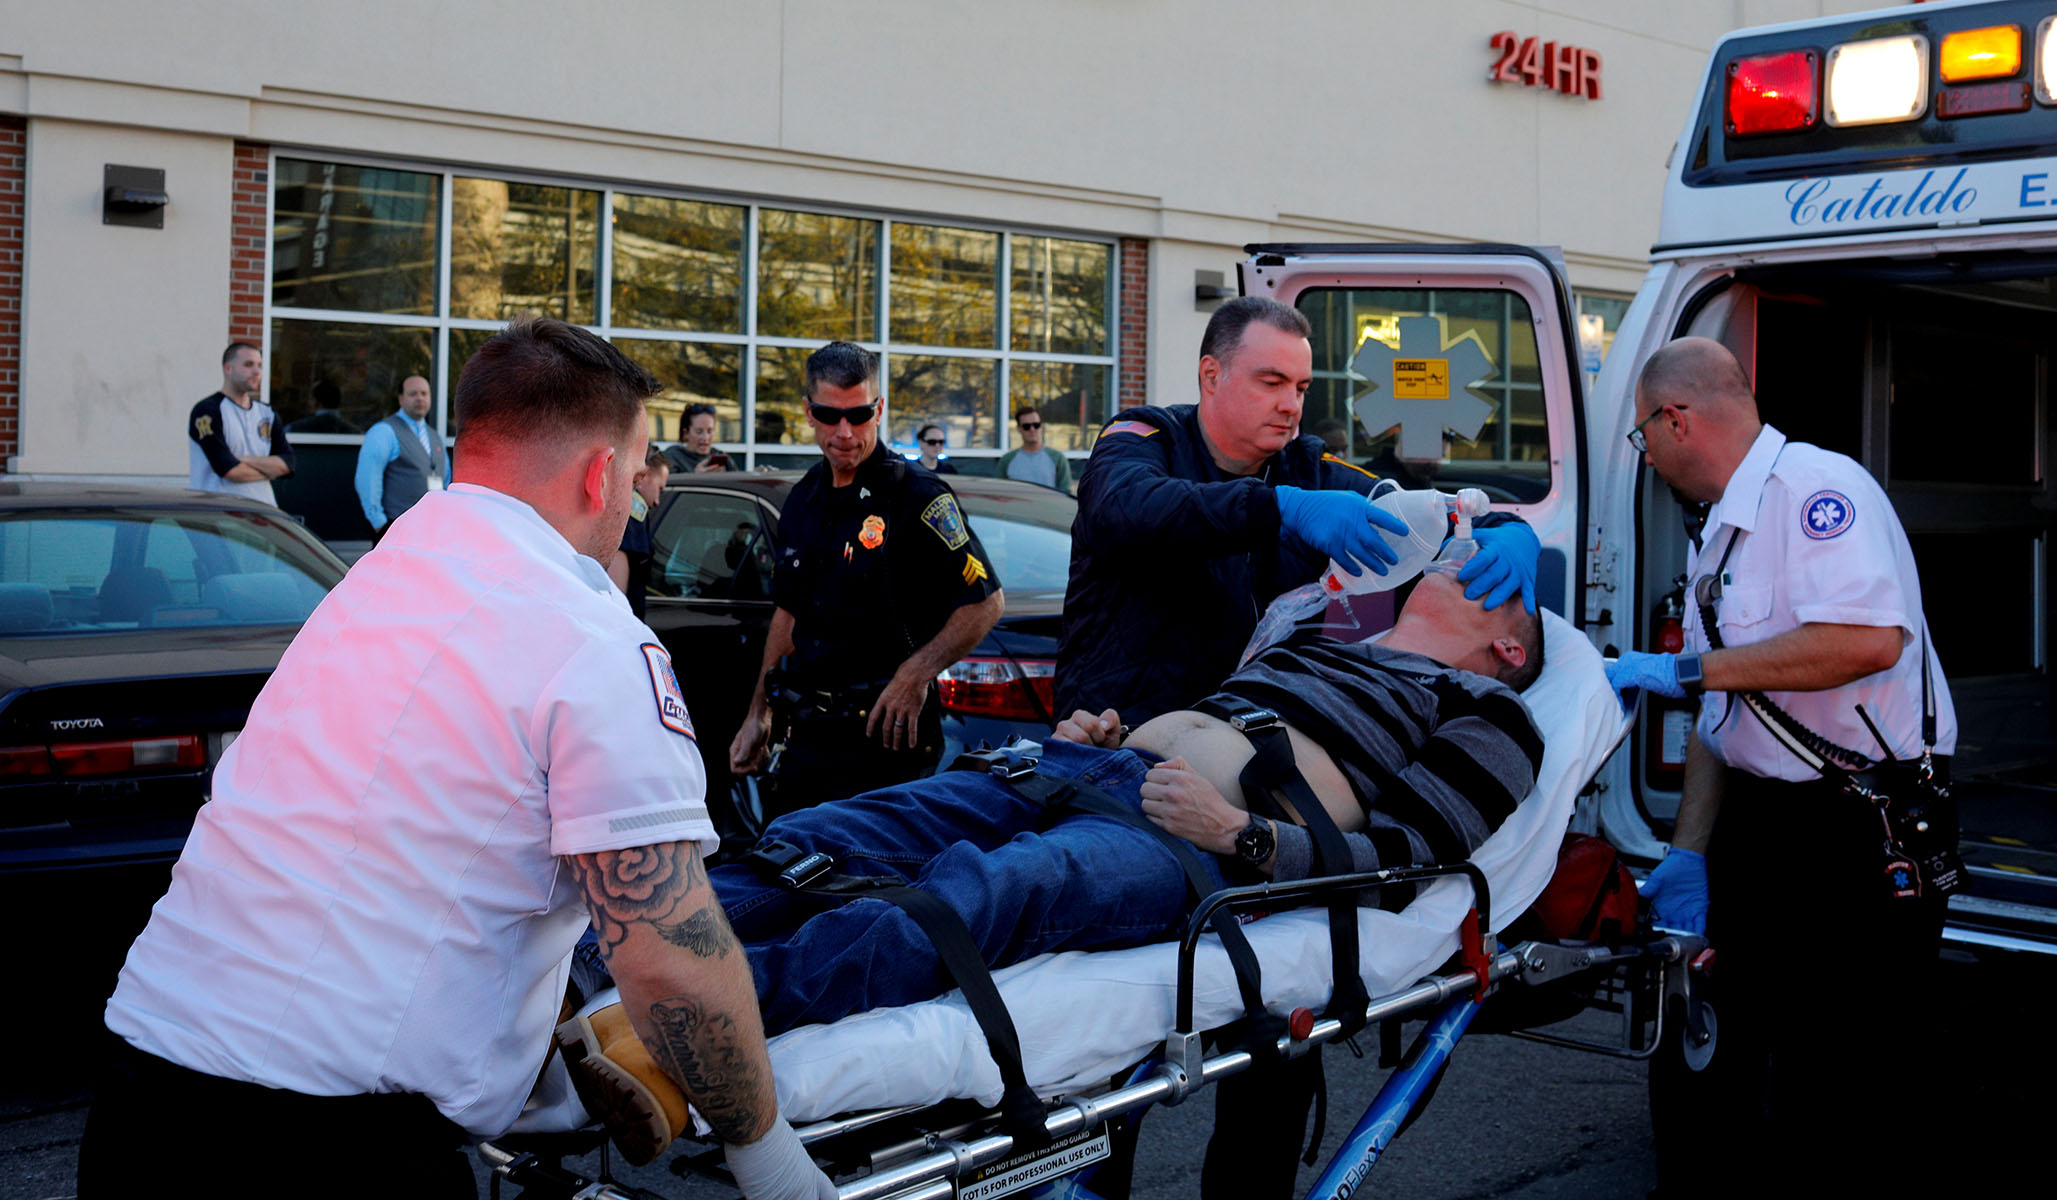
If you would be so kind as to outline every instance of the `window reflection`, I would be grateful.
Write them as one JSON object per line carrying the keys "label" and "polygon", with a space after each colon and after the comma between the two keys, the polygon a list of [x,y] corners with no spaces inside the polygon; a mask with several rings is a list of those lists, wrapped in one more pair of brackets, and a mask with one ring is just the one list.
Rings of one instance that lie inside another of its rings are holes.
{"label": "window reflection", "polygon": [[747,213],[743,207],[651,196],[616,194],[612,219],[612,303],[610,324],[619,327],[742,333],[742,247]]}
{"label": "window reflection", "polygon": [[889,415],[891,438],[912,444],[914,430],[931,421],[946,427],[952,447],[991,448],[998,446],[994,401],[998,393],[996,360],[896,353],[890,360]]}
{"label": "window reflection", "polygon": [[497,334],[498,330],[451,329],[448,334],[448,354],[449,364],[444,394],[447,398],[447,408],[449,415],[449,433],[453,439],[459,431],[457,419],[456,396],[463,369],[470,359],[485,342]]}
{"label": "window reflection", "polygon": [[272,302],[274,306],[420,315],[432,314],[435,302],[438,206],[437,177],[432,174],[282,158],[276,159],[272,241]]}
{"label": "window reflection", "polygon": [[895,343],[972,348],[994,348],[997,343],[998,287],[996,269],[1000,235],[982,231],[896,222],[892,229],[891,283],[891,338]]}
{"label": "window reflection", "polygon": [[1011,240],[1010,340],[1012,349],[1033,352],[1101,355],[1109,353],[1107,325],[1111,248],[1105,244],[1044,237],[1016,235]]}
{"label": "window reflection", "polygon": [[683,412],[689,405],[704,404],[714,408],[717,419],[716,441],[742,442],[741,374],[743,348],[734,345],[618,338],[615,343],[629,358],[656,376],[664,390],[647,401],[652,437],[670,442],[683,439]]}
{"label": "window reflection", "polygon": [[395,410],[402,380],[416,373],[433,380],[433,334],[431,329],[279,318],[272,321],[267,371],[270,385],[265,396],[290,433],[360,433]]}
{"label": "window reflection", "polygon": [[1107,412],[1112,369],[1098,365],[1014,361],[1009,368],[1009,420],[1004,431],[1008,446],[1019,444],[1019,435],[1010,416],[1024,406],[1032,405],[1042,410],[1045,444],[1064,451],[1089,449]]}
{"label": "window reflection", "polygon": [[450,312],[454,317],[504,320],[532,310],[587,325],[597,320],[598,238],[599,192],[499,180],[456,177],[452,181]]}
{"label": "window reflection", "polygon": [[871,220],[769,209],[759,213],[760,231],[758,297],[758,331],[759,335],[830,340],[873,341],[877,338],[879,222]]}
{"label": "window reflection", "polygon": [[810,350],[784,347],[760,347],[757,351],[757,376],[754,413],[754,440],[761,445],[797,444],[812,446],[813,438],[804,413],[804,362]]}

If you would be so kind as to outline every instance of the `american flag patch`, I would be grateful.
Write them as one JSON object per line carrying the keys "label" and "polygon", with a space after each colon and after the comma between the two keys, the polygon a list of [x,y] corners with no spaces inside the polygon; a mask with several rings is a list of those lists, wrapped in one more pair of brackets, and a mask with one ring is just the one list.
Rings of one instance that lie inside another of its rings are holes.
{"label": "american flag patch", "polygon": [[1115,434],[1126,433],[1147,437],[1160,432],[1159,428],[1144,422],[1135,420],[1122,420],[1111,424],[1103,430],[1102,436],[1110,436]]}

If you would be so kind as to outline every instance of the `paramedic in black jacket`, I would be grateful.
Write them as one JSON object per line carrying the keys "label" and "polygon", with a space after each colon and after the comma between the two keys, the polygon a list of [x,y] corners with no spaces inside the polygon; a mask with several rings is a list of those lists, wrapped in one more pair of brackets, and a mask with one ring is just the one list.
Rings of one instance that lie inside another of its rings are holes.
{"label": "paramedic in black jacket", "polygon": [[[1405,534],[1403,523],[1367,501],[1377,477],[1327,453],[1322,439],[1298,432],[1305,393],[1312,381],[1311,326],[1300,311],[1266,297],[1242,297],[1225,302],[1211,317],[1200,348],[1198,405],[1129,409],[1103,429],[1081,478],[1056,682],[1057,713],[1110,711],[1135,724],[1200,702],[1230,675],[1271,598],[1317,579],[1330,559],[1382,573],[1398,558],[1379,532]],[[1320,1072],[1312,1055],[1224,1081],[1201,1185],[1207,1200],[1246,1200],[1292,1194],[1299,1145]],[[1518,592],[1533,613],[1537,538],[1518,518],[1496,516],[1474,527],[1480,550],[1459,578],[1490,610]]]}

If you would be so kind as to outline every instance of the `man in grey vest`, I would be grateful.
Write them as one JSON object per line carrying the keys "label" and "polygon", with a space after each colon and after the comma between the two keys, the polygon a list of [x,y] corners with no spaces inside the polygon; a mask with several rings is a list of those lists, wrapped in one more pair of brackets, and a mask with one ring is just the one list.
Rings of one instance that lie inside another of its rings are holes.
{"label": "man in grey vest", "polygon": [[431,490],[440,490],[449,472],[442,438],[424,421],[433,401],[427,379],[416,374],[404,380],[399,395],[399,410],[367,430],[353,479],[365,516],[373,531],[375,544],[392,522]]}

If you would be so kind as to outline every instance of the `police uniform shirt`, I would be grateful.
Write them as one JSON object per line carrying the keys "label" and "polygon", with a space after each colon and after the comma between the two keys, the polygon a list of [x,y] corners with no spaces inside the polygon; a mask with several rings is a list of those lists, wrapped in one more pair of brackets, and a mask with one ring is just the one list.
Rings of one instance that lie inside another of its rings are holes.
{"label": "police uniform shirt", "polygon": [[816,464],[794,488],[782,510],[772,594],[776,604],[794,616],[795,662],[811,686],[841,686],[888,680],[915,649],[932,640],[959,607],[980,601],[1001,587],[991,560],[964,517],[953,492],[931,472],[889,453],[881,444],[859,467],[853,483],[833,488],[827,462]]}
{"label": "police uniform shirt", "polygon": [[189,487],[198,490],[237,494],[268,503],[276,503],[271,480],[240,482],[227,480],[224,475],[239,464],[241,456],[279,456],[291,467],[294,455],[271,406],[255,398],[247,408],[217,392],[195,404],[189,417]]}
{"label": "police uniform shirt", "polygon": [[[1903,651],[1896,666],[1836,689],[1816,692],[1766,692],[1770,699],[1808,729],[1872,760],[1885,756],[1854,708],[1861,703],[1899,758],[1918,757],[1922,750],[1922,652],[1925,629],[1918,576],[1907,539],[1883,490],[1859,464],[1843,455],[1793,441],[1766,424],[1710,511],[1700,548],[1689,556],[1685,633],[1692,649],[1708,650],[1693,592],[1701,576],[1713,572],[1734,540],[1715,617],[1725,646],[1757,643],[1809,623],[1895,627],[1903,632]],[[1739,700],[1712,690],[1702,697],[1697,733],[1702,743],[1724,763],[1763,777],[1791,780],[1817,779]],[[1928,644],[1928,669],[1937,715],[1937,754],[1954,752],[1957,721],[1932,639]]]}
{"label": "police uniform shirt", "polygon": [[685,841],[711,852],[717,840],[705,808],[703,764],[669,659],[595,561],[578,553],[526,503],[471,484],[426,496],[316,609],[254,704],[247,728],[223,757],[169,889],[130,954],[107,1010],[107,1026],[142,1050],[204,1073],[317,1095],[425,1093],[447,1117],[478,1137],[505,1132],[536,1083],[569,974],[570,950],[589,920],[583,894],[562,856]]}

